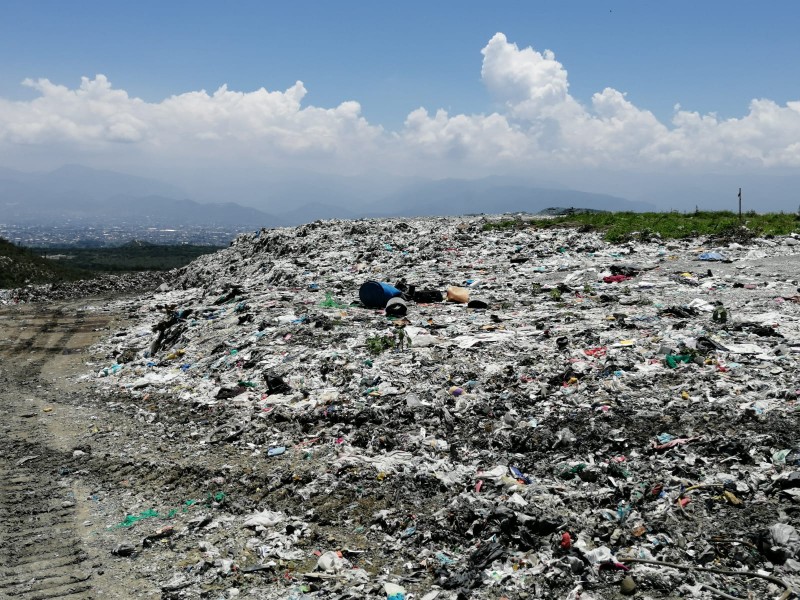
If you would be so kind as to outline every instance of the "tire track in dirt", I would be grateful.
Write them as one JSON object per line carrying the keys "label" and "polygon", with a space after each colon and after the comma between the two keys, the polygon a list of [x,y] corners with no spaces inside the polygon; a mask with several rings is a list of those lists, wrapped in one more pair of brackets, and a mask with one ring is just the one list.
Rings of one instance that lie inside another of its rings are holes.
{"label": "tire track in dirt", "polygon": [[[173,448],[171,439],[188,439],[183,427],[190,424],[203,440],[231,418],[222,409],[197,413],[169,395],[156,395],[144,404],[114,391],[114,380],[108,379],[106,392],[100,393],[79,378],[87,372],[87,364],[107,364],[109,356],[97,356],[88,349],[113,328],[124,328],[126,318],[120,311],[73,302],[52,306],[0,308],[0,405],[5,413],[0,426],[0,598],[41,599],[133,598],[148,599],[162,598],[175,555],[168,541],[147,547],[136,539],[162,527],[167,521],[146,522],[130,529],[118,527],[127,513],[135,514],[145,507],[182,511],[168,523],[188,524],[187,503],[192,502],[191,514],[243,514],[264,499],[286,499],[287,474],[263,464],[241,463],[241,449],[219,444],[207,455],[186,454],[179,445]],[[131,543],[137,550],[133,556],[117,556],[111,551],[121,543]],[[263,423],[255,423],[248,432],[265,436]],[[214,501],[213,496],[222,491],[224,500]]]}
{"label": "tire track in dirt", "polygon": [[[40,407],[25,396],[36,396],[44,374],[52,375],[58,366],[49,364],[59,355],[85,348],[88,335],[110,320],[109,315],[96,315],[87,322],[85,311],[67,307],[26,306],[3,310],[0,320],[0,397],[6,417],[1,431],[3,452],[0,456],[0,557],[0,596],[25,600],[60,598],[72,600],[94,598],[92,566],[78,530],[76,511],[77,502],[69,478],[71,457],[51,447],[55,437],[46,419],[50,409]],[[72,343],[79,336],[79,343]]]}
{"label": "tire track in dirt", "polygon": [[[49,314],[31,314],[22,313],[14,318],[10,328],[14,330],[11,336],[0,338],[0,356],[11,358],[33,354],[44,355],[40,360],[45,360],[48,354],[69,354],[83,349],[68,342],[79,334],[90,334],[105,326],[109,319],[108,315],[99,315],[87,316],[86,311],[78,310],[72,315],[60,310]],[[5,319],[0,319],[0,327],[9,327],[9,316],[5,314]]]}

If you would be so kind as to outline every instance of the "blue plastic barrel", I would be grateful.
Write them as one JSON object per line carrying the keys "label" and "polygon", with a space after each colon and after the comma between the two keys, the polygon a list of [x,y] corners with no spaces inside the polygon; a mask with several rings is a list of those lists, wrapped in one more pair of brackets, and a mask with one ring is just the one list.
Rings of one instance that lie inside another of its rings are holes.
{"label": "blue plastic barrel", "polygon": [[393,286],[386,283],[371,280],[363,283],[359,290],[359,296],[360,300],[366,307],[375,308],[384,308],[390,299],[401,295],[402,292]]}

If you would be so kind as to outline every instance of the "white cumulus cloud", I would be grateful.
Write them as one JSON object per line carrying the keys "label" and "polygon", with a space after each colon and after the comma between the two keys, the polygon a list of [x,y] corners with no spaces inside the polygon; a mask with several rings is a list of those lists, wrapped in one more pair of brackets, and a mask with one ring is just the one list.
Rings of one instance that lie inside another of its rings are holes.
{"label": "white cumulus cloud", "polygon": [[676,107],[671,123],[660,122],[651,112],[630,102],[623,91],[605,87],[584,103],[571,95],[567,70],[552,51],[521,48],[497,32],[483,48],[482,81],[496,102],[496,111],[483,114],[454,114],[433,108],[419,108],[408,115],[400,131],[390,132],[366,121],[359,103],[351,100],[330,108],[305,105],[306,87],[299,81],[285,91],[233,91],[224,85],[212,93],[194,90],[150,103],[113,87],[104,75],[83,79],[75,89],[43,79],[24,81],[39,95],[28,102],[0,99],[0,152],[11,156],[22,148],[26,157],[63,157],[63,163],[103,156],[147,164],[284,165],[352,174],[375,168],[399,174],[423,173],[447,176],[455,173],[528,172],[534,168],[558,167],[671,168],[712,166],[723,169],[793,168],[800,165],[800,101],[780,105],[768,99],[753,99],[744,116],[729,120]]}
{"label": "white cumulus cloud", "polygon": [[367,123],[357,102],[345,102],[333,108],[301,107],[306,90],[301,81],[283,92],[262,89],[251,92],[233,92],[224,85],[211,94],[204,91],[189,92],[151,103],[128,95],[124,90],[115,89],[104,75],[98,75],[93,79],[84,77],[76,90],[54,84],[46,79],[24,81],[40,95],[31,101],[16,102],[0,99],[0,145],[70,146],[78,156],[100,150],[111,153],[118,152],[120,144],[136,144],[141,156],[149,155],[156,159],[191,160],[224,162],[235,158],[258,162],[290,158],[301,159],[351,160],[358,149],[372,144],[383,135],[382,129]]}
{"label": "white cumulus cloud", "polygon": [[[521,49],[498,32],[483,49],[482,81],[503,108],[502,114],[448,116],[440,111],[432,118],[417,110],[407,121],[407,139],[425,147],[429,155],[438,152],[443,157],[459,155],[489,164],[507,161],[525,165],[610,166],[617,168],[643,168],[668,166],[761,167],[792,167],[800,164],[800,101],[781,106],[768,100],[753,100],[746,115],[739,119],[720,120],[714,115],[701,115],[677,107],[672,123],[662,123],[648,110],[635,106],[618,90],[607,88],[593,95],[588,105],[582,104],[569,93],[568,72],[550,50],[539,52],[530,47]],[[453,135],[467,129],[472,135]]]}

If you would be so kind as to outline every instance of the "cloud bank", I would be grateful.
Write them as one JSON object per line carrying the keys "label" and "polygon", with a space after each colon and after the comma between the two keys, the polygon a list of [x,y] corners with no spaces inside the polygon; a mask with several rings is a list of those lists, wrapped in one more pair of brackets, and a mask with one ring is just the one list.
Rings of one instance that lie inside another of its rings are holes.
{"label": "cloud bank", "polygon": [[30,101],[0,100],[0,152],[7,156],[24,155],[27,159],[69,162],[118,161],[120,167],[154,164],[238,166],[285,165],[353,175],[377,168],[386,173],[448,176],[463,173],[521,172],[548,167],[593,167],[621,169],[713,168],[718,170],[755,169],[791,169],[800,166],[800,100],[780,105],[768,99],[753,99],[744,117],[725,120],[677,108],[670,123],[660,122],[651,112],[628,101],[624,93],[609,87],[597,92],[586,105],[570,95],[568,73],[552,52],[518,47],[499,32],[483,47],[482,80],[496,102],[497,111],[486,114],[456,114],[419,108],[408,115],[400,131],[387,131],[362,117],[360,104],[352,100],[330,108],[303,105],[306,89],[301,81],[284,91],[236,92],[224,86],[212,93],[194,91],[172,96],[159,102],[146,102],[114,87],[104,75],[83,79],[75,90],[43,79],[23,81],[38,94]]}

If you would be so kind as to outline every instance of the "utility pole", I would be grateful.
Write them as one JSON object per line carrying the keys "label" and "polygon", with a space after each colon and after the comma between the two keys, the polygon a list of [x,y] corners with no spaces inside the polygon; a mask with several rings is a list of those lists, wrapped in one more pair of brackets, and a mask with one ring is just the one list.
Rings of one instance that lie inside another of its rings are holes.
{"label": "utility pole", "polygon": [[741,225],[742,219],[742,189],[740,186],[738,194],[739,214],[739,219]]}

